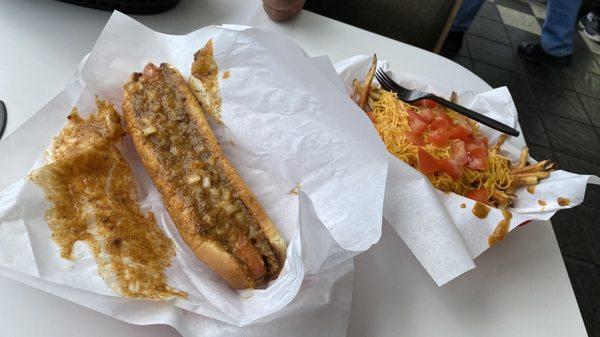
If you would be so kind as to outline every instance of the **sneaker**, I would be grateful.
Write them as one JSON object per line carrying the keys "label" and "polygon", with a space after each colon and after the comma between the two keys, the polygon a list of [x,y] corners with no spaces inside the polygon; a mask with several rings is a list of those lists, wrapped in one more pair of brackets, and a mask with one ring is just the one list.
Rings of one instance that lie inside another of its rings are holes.
{"label": "sneaker", "polygon": [[545,64],[551,67],[559,68],[563,68],[568,66],[572,64],[571,55],[567,55],[562,57],[557,57],[547,54],[543,49],[539,43],[522,43],[517,50],[519,56],[523,59],[530,62],[538,64]]}
{"label": "sneaker", "polygon": [[596,42],[600,42],[600,16],[593,12],[591,12],[581,18],[578,22],[579,29],[581,29],[586,37]]}
{"label": "sneaker", "polygon": [[462,47],[465,32],[461,31],[452,31],[448,33],[448,34],[441,49],[440,54],[448,58],[453,58],[457,56],[459,52]]}

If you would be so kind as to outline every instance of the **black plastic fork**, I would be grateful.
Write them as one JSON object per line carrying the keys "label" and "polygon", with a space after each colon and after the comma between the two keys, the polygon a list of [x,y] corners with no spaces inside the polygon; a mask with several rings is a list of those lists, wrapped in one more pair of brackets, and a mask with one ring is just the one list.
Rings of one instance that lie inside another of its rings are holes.
{"label": "black plastic fork", "polygon": [[496,130],[503,133],[513,136],[519,136],[519,131],[502,123],[481,114],[440,97],[433,94],[405,88],[395,82],[379,67],[375,75],[382,88],[396,93],[399,99],[407,103],[411,103],[423,99],[430,99],[458,113]]}

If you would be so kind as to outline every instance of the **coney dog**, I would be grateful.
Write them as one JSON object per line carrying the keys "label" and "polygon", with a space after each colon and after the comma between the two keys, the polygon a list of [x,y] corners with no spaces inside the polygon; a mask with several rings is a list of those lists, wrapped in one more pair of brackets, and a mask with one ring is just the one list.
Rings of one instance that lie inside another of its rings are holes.
{"label": "coney dog", "polygon": [[157,188],[168,211],[182,238],[200,260],[222,277],[233,289],[258,288],[279,275],[285,261],[286,243],[242,178],[224,155],[199,103],[185,80],[178,70],[169,64],[163,63],[158,67],[151,63],[144,68],[142,73],[133,73],[124,87],[123,112],[126,128],[145,167]]}

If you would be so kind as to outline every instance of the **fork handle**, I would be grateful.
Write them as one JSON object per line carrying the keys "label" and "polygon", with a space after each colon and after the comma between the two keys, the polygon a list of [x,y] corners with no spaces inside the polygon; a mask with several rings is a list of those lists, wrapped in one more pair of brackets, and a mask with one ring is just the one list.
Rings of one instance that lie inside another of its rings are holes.
{"label": "fork handle", "polygon": [[434,95],[428,95],[424,97],[432,100],[450,109],[455,111],[460,114],[470,118],[478,122],[503,133],[516,137],[520,135],[519,131],[502,123],[469,109],[447,100],[441,97]]}

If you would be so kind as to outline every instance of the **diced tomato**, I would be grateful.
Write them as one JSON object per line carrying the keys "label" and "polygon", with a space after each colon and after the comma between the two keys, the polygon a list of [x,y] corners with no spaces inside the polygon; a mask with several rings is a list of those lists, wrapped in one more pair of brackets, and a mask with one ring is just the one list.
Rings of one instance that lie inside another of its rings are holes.
{"label": "diced tomato", "polygon": [[488,191],[484,189],[479,189],[477,190],[471,191],[466,194],[466,197],[471,199],[477,201],[488,204]]}
{"label": "diced tomato", "polygon": [[410,131],[406,131],[408,132],[405,132],[405,136],[412,144],[417,146],[421,146],[425,144],[423,139],[422,135],[417,135]]}
{"label": "diced tomato", "polygon": [[438,104],[434,101],[430,99],[423,99],[413,103],[415,106],[429,108],[435,108]]}
{"label": "diced tomato", "polygon": [[420,148],[418,150],[419,169],[422,173],[427,174],[436,173],[434,172],[442,171],[446,173],[455,180],[457,180],[461,178],[464,170],[462,165],[461,165],[455,160],[451,158],[445,159],[436,159],[424,150],[424,149]]}
{"label": "diced tomato", "polygon": [[489,166],[489,161],[487,147],[486,145],[467,144],[466,151],[467,149],[468,162],[466,166],[472,169],[483,170],[487,169]]}
{"label": "diced tomato", "polygon": [[468,137],[469,139],[465,142],[473,144],[480,146],[487,144],[487,139],[484,137],[479,137],[473,134],[472,134]]}
{"label": "diced tomato", "polygon": [[449,119],[449,118],[446,112],[446,108],[445,107],[441,105],[437,105],[436,107],[432,108],[432,110],[433,114],[439,117],[444,117]]}
{"label": "diced tomato", "polygon": [[450,130],[444,128],[440,128],[428,133],[426,141],[429,143],[439,147],[444,146],[448,141],[452,133]]}
{"label": "diced tomato", "polygon": [[450,118],[446,112],[446,109],[442,106],[441,105],[432,109],[433,114],[437,117],[440,117],[446,120],[451,124],[453,124],[453,122]]}
{"label": "diced tomato", "polygon": [[465,141],[466,146],[466,150],[467,152],[468,153],[476,149],[482,149],[486,147],[484,143],[476,139],[471,139],[470,141],[466,142]]}
{"label": "diced tomato", "polygon": [[452,159],[448,158],[450,159],[442,159],[437,161],[437,164],[441,167],[442,171],[443,171],[449,175],[455,180],[457,180],[461,178],[463,174],[464,170],[463,166],[459,164],[456,160]]}
{"label": "diced tomato", "polygon": [[465,145],[463,141],[454,141],[451,146],[452,152],[452,158],[457,161],[460,165],[465,165],[468,161],[468,157],[466,152]]}
{"label": "diced tomato", "polygon": [[452,133],[452,134],[449,139],[460,139],[464,141],[469,141],[469,136],[470,136],[472,132],[472,128],[469,126],[462,124],[461,124],[451,129]]}
{"label": "diced tomato", "polygon": [[412,110],[408,110],[408,120],[412,131],[415,135],[419,135],[423,133],[423,132],[427,127],[427,122],[418,114]]}
{"label": "diced tomato", "polygon": [[442,169],[437,160],[423,149],[419,147],[418,152],[419,169],[422,173],[426,174],[430,174],[441,170]]}
{"label": "diced tomato", "polygon": [[432,109],[428,108],[423,108],[419,110],[420,114],[426,122],[430,123],[435,117],[434,113],[433,113]]}
{"label": "diced tomato", "polygon": [[477,137],[473,136],[471,142],[480,146],[484,146],[487,150],[488,143],[488,141],[487,137],[482,137],[484,136]]}
{"label": "diced tomato", "polygon": [[463,115],[459,115],[461,114],[457,115],[457,123],[462,124],[468,125],[468,118]]}
{"label": "diced tomato", "polygon": [[431,123],[429,125],[429,129],[431,130],[444,129],[448,129],[452,124],[451,120],[449,118],[445,117],[435,117]]}

